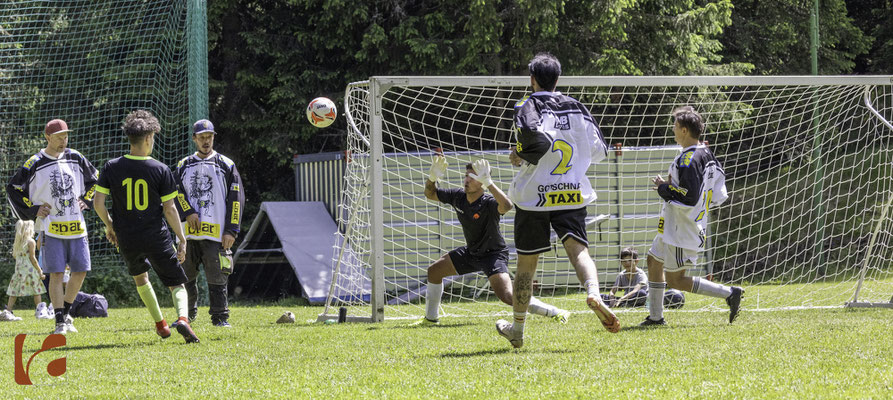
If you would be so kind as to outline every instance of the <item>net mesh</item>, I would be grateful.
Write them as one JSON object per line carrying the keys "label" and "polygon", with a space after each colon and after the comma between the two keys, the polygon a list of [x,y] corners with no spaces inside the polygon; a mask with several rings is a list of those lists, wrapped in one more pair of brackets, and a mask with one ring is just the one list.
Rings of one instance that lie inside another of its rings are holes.
{"label": "net mesh", "polygon": [[[851,299],[863,272],[859,300],[888,302],[893,294],[893,213],[883,213],[884,206],[893,199],[893,129],[884,122],[893,119],[893,95],[890,84],[836,84],[827,82],[788,84],[692,84],[677,86],[655,79],[612,85],[605,80],[580,78],[558,89],[587,105],[612,149],[607,159],[588,170],[599,199],[588,207],[587,232],[603,291],[609,289],[620,271],[619,250],[632,245],[644,259],[655,234],[661,200],[651,188],[651,177],[665,173],[680,149],[673,141],[671,111],[679,105],[693,105],[707,121],[705,139],[726,170],[730,200],[711,212],[707,248],[689,274],[747,287],[746,307],[755,309],[838,306]],[[333,304],[366,304],[374,263],[370,181],[373,102],[380,102],[383,187],[383,267],[386,318],[422,316],[427,267],[445,253],[465,243],[454,210],[424,197],[424,185],[434,152],[443,151],[450,166],[440,188],[461,187],[466,163],[481,157],[490,160],[494,182],[506,191],[515,171],[508,162],[514,103],[530,92],[523,80],[506,83],[494,78],[492,85],[430,84],[408,78],[389,81],[378,100],[369,97],[369,81],[350,85],[347,90],[346,109],[350,120],[349,151],[352,155],[342,199],[340,242],[333,256],[340,269],[333,284]],[[553,250],[541,256],[532,294],[559,307],[577,311],[586,309],[580,283],[553,233]],[[482,273],[448,278],[441,308],[442,315],[488,315],[511,311],[497,300]],[[684,309],[723,309],[724,301],[690,294]],[[513,211],[503,216],[501,228],[511,251],[510,270],[514,270]],[[371,308],[353,307],[351,312],[360,315],[371,313]]]}
{"label": "net mesh", "polygon": [[[6,182],[27,159],[46,145],[43,133],[45,122],[55,118],[64,119],[72,131],[69,137],[69,147],[80,151],[99,170],[107,160],[127,153],[129,146],[119,127],[127,113],[139,108],[151,110],[159,119],[163,131],[157,136],[153,157],[171,166],[188,151],[189,111],[187,57],[187,2],[99,1],[92,0],[62,1],[6,0],[0,6],[0,149],[0,167]],[[117,266],[114,250],[101,233],[101,223],[94,213],[87,212],[93,270]],[[3,246],[8,246],[14,237],[14,219],[7,211],[0,227]],[[0,256],[8,261],[9,252],[4,248]]]}

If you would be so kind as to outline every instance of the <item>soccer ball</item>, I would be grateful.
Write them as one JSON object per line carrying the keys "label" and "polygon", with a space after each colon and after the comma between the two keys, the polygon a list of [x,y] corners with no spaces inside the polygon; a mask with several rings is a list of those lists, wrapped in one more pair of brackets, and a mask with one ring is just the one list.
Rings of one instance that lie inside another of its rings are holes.
{"label": "soccer ball", "polygon": [[311,124],[319,128],[327,127],[334,122],[337,114],[337,110],[335,104],[329,99],[325,97],[319,97],[314,99],[310,102],[306,111],[307,117]]}

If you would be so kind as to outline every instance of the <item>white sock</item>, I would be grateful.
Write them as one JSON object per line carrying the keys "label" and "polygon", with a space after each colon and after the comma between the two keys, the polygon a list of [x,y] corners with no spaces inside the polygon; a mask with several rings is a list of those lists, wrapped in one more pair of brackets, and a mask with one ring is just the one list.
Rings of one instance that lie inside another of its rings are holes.
{"label": "white sock", "polygon": [[649,313],[649,318],[654,321],[660,321],[663,317],[663,301],[666,284],[665,282],[655,282],[649,281],[648,285],[649,289],[648,293]]}
{"label": "white sock", "polygon": [[699,277],[693,277],[693,283],[692,292],[697,294],[726,299],[732,294],[731,287],[712,282],[708,280],[702,279]]}
{"label": "white sock", "polygon": [[547,317],[551,317],[556,315],[559,313],[559,309],[557,307],[544,303],[531,295],[528,310],[530,313],[539,315]]}
{"label": "white sock", "polygon": [[512,327],[512,331],[515,337],[518,338],[523,337],[524,329],[525,322],[527,313],[525,312],[513,312],[514,317]]}
{"label": "white sock", "polygon": [[431,321],[438,321],[438,312],[443,292],[443,283],[435,284],[429,282],[427,286],[426,301],[426,318]]}
{"label": "white sock", "polygon": [[600,292],[598,283],[597,279],[588,280],[584,282],[584,286],[587,290],[588,297],[600,298]]}

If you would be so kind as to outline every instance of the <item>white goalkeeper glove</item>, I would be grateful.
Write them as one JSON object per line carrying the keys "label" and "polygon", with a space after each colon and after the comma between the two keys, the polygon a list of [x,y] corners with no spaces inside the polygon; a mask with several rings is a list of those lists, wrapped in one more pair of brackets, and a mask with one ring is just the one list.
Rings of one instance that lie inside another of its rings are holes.
{"label": "white goalkeeper glove", "polygon": [[469,173],[469,176],[478,181],[481,182],[484,187],[487,188],[493,184],[490,174],[490,166],[488,161],[484,159],[480,159],[473,162],[472,166],[475,173]]}
{"label": "white goalkeeper glove", "polygon": [[430,169],[428,180],[436,183],[440,179],[444,177],[446,172],[447,167],[447,163],[444,156],[439,155],[434,158]]}

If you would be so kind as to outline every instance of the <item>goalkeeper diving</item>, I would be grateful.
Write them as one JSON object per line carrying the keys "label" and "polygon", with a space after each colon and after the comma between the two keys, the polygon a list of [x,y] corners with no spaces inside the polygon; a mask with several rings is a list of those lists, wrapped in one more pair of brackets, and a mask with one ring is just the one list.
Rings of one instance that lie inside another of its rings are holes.
{"label": "goalkeeper diving", "polygon": [[[427,268],[428,275],[426,299],[426,315],[411,325],[416,326],[428,326],[439,324],[438,312],[444,289],[443,281],[445,277],[483,271],[487,276],[491,287],[499,299],[506,304],[512,305],[513,297],[512,282],[508,272],[509,251],[499,228],[500,217],[513,208],[512,202],[494,183],[490,175],[490,166],[488,160],[480,159],[466,165],[463,189],[439,189],[436,183],[446,175],[447,162],[441,154],[434,158],[424,192],[427,198],[452,206],[462,227],[466,244],[446,253]],[[566,323],[570,313],[531,297],[529,309],[532,313],[552,318],[556,321]],[[489,189],[490,195],[484,192]]]}

